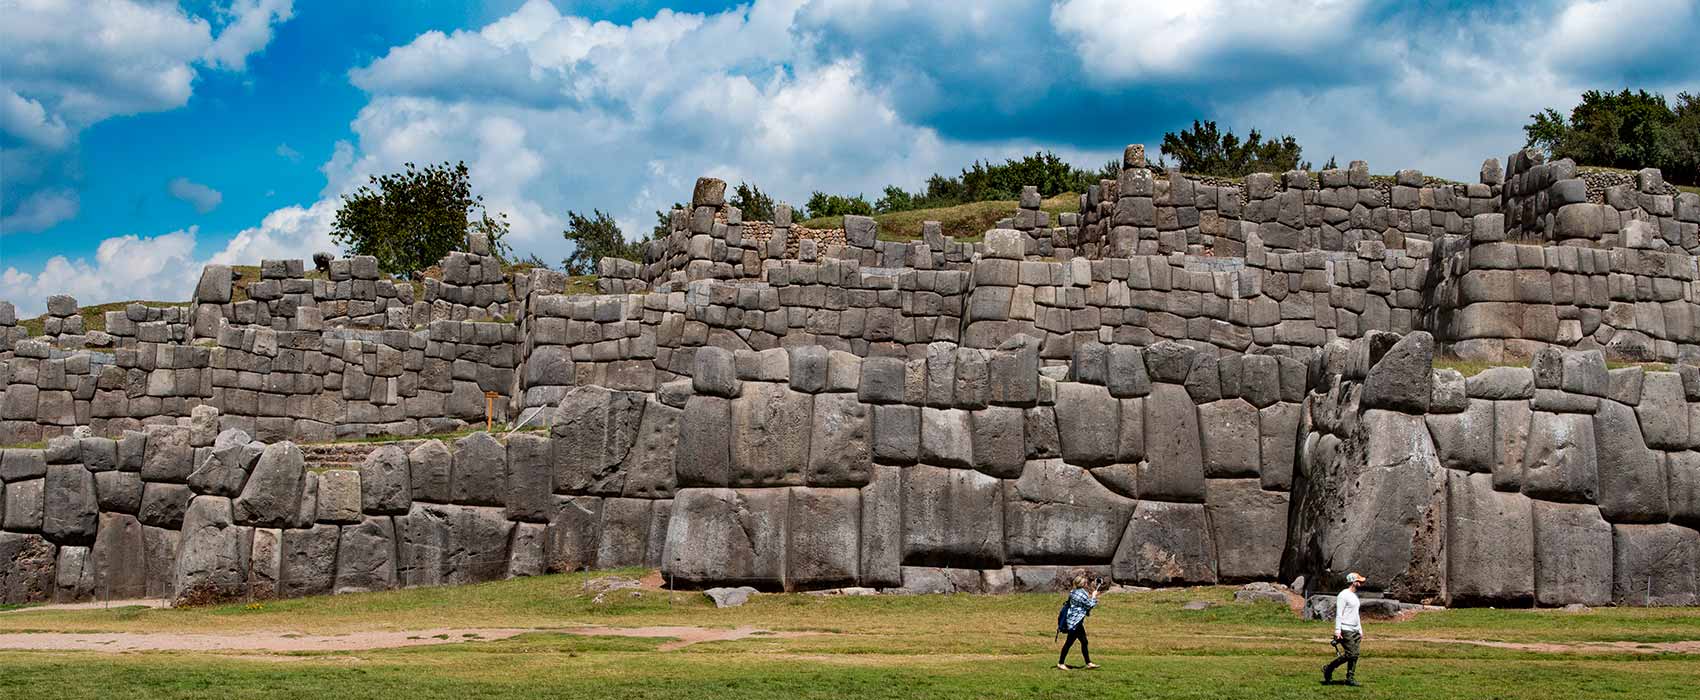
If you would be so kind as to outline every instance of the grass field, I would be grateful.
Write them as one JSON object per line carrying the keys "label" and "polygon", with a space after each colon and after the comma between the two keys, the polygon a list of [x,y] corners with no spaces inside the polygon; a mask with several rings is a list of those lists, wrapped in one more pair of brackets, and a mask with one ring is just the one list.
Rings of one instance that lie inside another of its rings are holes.
{"label": "grass field", "polygon": [[[33,631],[208,633],[343,635],[375,630],[512,627],[538,630],[507,639],[381,650],[273,653],[0,651],[0,698],[214,697],[223,698],[741,698],[1325,698],[1687,698],[1700,681],[1700,654],[1653,651],[1656,645],[1700,639],[1700,609],[1601,609],[1585,613],[1477,609],[1424,613],[1407,622],[1367,622],[1359,689],[1318,685],[1318,666],[1330,657],[1327,623],[1306,622],[1277,604],[1234,604],[1230,587],[1109,594],[1088,622],[1097,671],[1059,672],[1052,667],[1057,649],[1051,629],[1061,594],[994,596],[847,597],[798,594],[758,596],[743,608],[716,609],[700,594],[654,590],[611,592],[601,604],[584,591],[580,574],[468,586],[176,610],[15,611],[0,615],[0,634]],[[662,650],[665,639],[574,635],[551,631],[588,625],[622,627],[681,625],[709,628],[753,627],[773,633]],[[1454,640],[1552,645],[1537,649],[1502,648]],[[1219,606],[1201,611],[1181,610],[1187,600],[1213,600]]]}

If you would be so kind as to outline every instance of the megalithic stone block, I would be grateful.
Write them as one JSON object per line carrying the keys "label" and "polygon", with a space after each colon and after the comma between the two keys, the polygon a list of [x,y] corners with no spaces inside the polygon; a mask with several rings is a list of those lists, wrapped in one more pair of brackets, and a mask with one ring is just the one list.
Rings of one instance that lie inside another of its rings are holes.
{"label": "megalithic stone block", "polygon": [[1533,602],[1536,592],[1535,569],[1535,547],[1530,500],[1520,494],[1493,491],[1491,475],[1448,471],[1447,536],[1447,599],[1449,604],[1520,606]]}
{"label": "megalithic stone block", "polygon": [[902,470],[902,503],[904,564],[912,566],[943,565],[960,568],[1000,567],[1004,563],[1002,490],[1001,481],[976,471],[919,465]]}
{"label": "megalithic stone block", "polygon": [[1113,557],[1122,532],[1136,504],[1133,500],[1118,495],[1099,483],[1087,470],[1054,459],[1031,462],[1022,472],[1020,478],[1004,482],[1004,515],[1006,546],[1009,560],[1018,563],[1108,563]]}
{"label": "megalithic stone block", "polygon": [[1612,527],[1601,516],[1598,506],[1532,500],[1532,521],[1534,529],[1534,566],[1536,602],[1544,607],[1577,604],[1593,606],[1607,605],[1612,599]]}
{"label": "megalithic stone block", "polygon": [[1138,482],[1141,499],[1193,502],[1203,501],[1205,494],[1205,476],[1198,418],[1194,404],[1184,388],[1176,384],[1158,383],[1153,386],[1152,392],[1145,400],[1145,427],[1147,460],[1140,466]]}
{"label": "megalithic stone block", "polygon": [[1141,500],[1136,507],[1118,546],[1113,563],[1114,578],[1117,582],[1150,586],[1165,586],[1215,583],[1218,579],[1215,547],[1204,505]]}
{"label": "megalithic stone block", "polygon": [[1264,490],[1259,479],[1207,479],[1206,508],[1217,558],[1218,580],[1225,582],[1264,580],[1278,577],[1281,557],[1286,545],[1289,496],[1285,492]]}

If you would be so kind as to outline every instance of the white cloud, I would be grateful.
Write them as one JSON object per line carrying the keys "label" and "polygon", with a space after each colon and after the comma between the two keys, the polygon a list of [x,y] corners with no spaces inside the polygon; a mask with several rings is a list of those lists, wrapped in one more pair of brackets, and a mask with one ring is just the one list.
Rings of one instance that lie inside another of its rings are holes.
{"label": "white cloud", "polygon": [[129,235],[106,239],[100,244],[93,261],[60,255],[50,258],[39,272],[30,274],[8,266],[0,275],[0,298],[15,302],[21,315],[35,315],[43,312],[46,297],[55,294],[71,294],[84,305],[129,299],[158,300],[179,300],[187,298],[198,278],[198,274],[184,274],[185,270],[200,270],[192,255],[198,229],[190,228],[152,237]]}
{"label": "white cloud", "polygon": [[0,129],[25,145],[6,149],[8,202],[17,197],[18,209],[6,217],[22,216],[21,207],[42,192],[64,188],[67,183],[41,181],[66,168],[12,168],[17,163],[39,164],[49,158],[68,159],[62,153],[89,127],[111,117],[176,109],[187,102],[202,68],[242,71],[247,56],[262,49],[270,39],[272,26],[291,17],[291,0],[235,0],[214,15],[218,24],[186,11],[176,3],[129,0],[0,0],[0,85]]}
{"label": "white cloud", "polygon": [[205,214],[219,206],[223,198],[222,193],[203,184],[193,182],[184,177],[176,177],[168,183],[168,190],[171,196],[190,204],[198,213]]}
{"label": "white cloud", "polygon": [[337,206],[334,200],[324,199],[308,207],[290,206],[276,210],[267,215],[259,225],[239,232],[218,252],[213,254],[206,262],[224,264],[256,264],[263,259],[309,259],[313,252],[324,251],[334,253],[337,249],[330,235]]}
{"label": "white cloud", "polygon": [[1062,0],[1053,4],[1051,21],[1061,36],[1074,43],[1090,78],[1114,81],[1185,79],[1254,69],[1258,66],[1225,64],[1220,59],[1239,53],[1300,57],[1338,45],[1366,4],[1361,0],[1197,0],[1186,2],[1141,3],[1135,8],[1120,0]]}
{"label": "white cloud", "polygon": [[47,189],[33,192],[22,200],[12,212],[0,218],[0,234],[26,233],[44,230],[75,216],[79,207],[79,198],[75,191],[67,189]]}
{"label": "white cloud", "polygon": [[236,71],[244,70],[246,59],[261,50],[271,41],[273,25],[291,19],[293,0],[233,0],[228,8],[220,13],[228,22],[218,36],[206,50],[204,56],[209,65]]}
{"label": "white cloud", "polygon": [[303,154],[291,147],[286,143],[280,143],[275,149],[276,155],[292,162],[297,162],[301,160]]}

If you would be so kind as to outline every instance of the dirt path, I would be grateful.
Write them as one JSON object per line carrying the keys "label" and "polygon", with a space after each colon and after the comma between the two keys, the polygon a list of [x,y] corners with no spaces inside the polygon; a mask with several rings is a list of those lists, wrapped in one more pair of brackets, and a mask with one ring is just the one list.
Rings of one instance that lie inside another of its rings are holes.
{"label": "dirt path", "polygon": [[756,638],[791,638],[820,634],[807,632],[773,632],[752,627],[721,629],[682,626],[618,627],[585,626],[561,629],[483,628],[359,632],[339,635],[310,635],[280,631],[259,631],[229,634],[132,633],[118,632],[86,633],[0,633],[0,649],[19,650],[91,651],[115,653],[145,651],[180,651],[278,653],[309,651],[355,651],[507,639],[524,633],[539,632],[589,636],[609,636],[674,639],[657,647],[662,651],[671,651],[698,643]]}
{"label": "dirt path", "polygon": [[171,607],[167,599],[135,599],[73,603],[62,603],[32,606],[3,611],[0,614],[10,614],[35,611],[73,610],[82,610],[131,607],[142,607],[160,609]]}
{"label": "dirt path", "polygon": [[[1562,643],[1524,643],[1492,641],[1488,640],[1409,637],[1384,637],[1383,640],[1442,644],[1460,644],[1512,650],[1548,653],[1582,653],[1623,652],[1647,654],[1660,653],[1700,654],[1700,640],[1688,640],[1673,642],[1636,642],[1630,641]],[[1328,639],[1319,639],[1325,643]]]}

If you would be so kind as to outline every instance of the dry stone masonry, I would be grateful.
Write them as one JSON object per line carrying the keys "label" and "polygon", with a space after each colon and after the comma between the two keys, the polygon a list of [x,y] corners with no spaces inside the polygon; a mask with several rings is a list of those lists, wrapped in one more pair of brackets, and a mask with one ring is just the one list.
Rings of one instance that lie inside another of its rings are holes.
{"label": "dry stone masonry", "polygon": [[[189,305],[106,312],[104,330],[88,330],[74,298],[50,298],[41,336],[29,337],[9,304],[0,303],[0,602],[156,597],[195,602],[458,584],[584,568],[654,566],[678,586],[797,590],[860,586],[907,592],[1047,590],[1079,568],[1145,587],[1293,579],[1329,588],[1354,569],[1390,598],[1457,605],[1700,605],[1700,197],[1669,188],[1655,171],[1599,175],[1523,153],[1484,164],[1479,184],[1457,185],[1408,171],[1372,177],[1366,166],[1225,180],[1152,173],[1135,145],[1119,178],[1090,187],[1077,210],[1052,216],[1030,188],[1011,217],[976,242],[953,240],[929,222],[918,240],[882,240],[873,218],[849,216],[838,231],[803,230],[781,204],[773,222],[747,222],[707,177],[641,261],[601,260],[596,295],[567,295],[568,277],[548,270],[508,273],[478,238],[418,281],[383,278],[371,257],[335,260],[324,270],[265,260],[252,280],[223,265],[206,267]],[[1442,355],[1500,365],[1466,376],[1435,361]],[[480,433],[487,408],[509,428]],[[380,435],[395,442],[314,444]]]}

